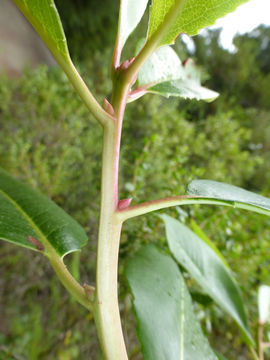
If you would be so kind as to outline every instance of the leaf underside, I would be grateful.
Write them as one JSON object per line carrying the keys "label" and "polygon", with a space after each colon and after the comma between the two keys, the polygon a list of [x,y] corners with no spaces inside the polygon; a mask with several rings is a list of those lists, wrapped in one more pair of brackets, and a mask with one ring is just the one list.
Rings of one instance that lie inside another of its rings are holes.
{"label": "leaf underside", "polygon": [[11,177],[6,171],[0,169],[0,239],[34,250],[42,250],[43,246],[45,254],[48,252],[48,244],[54,248],[58,255],[62,257],[68,253],[80,250],[87,242],[87,236],[81,226],[73,219],[52,201],[40,193],[32,189],[27,185],[20,182]]}
{"label": "leaf underside", "polygon": [[137,86],[140,87],[144,87],[148,93],[152,93],[161,95],[167,97],[173,96],[188,99],[204,100],[210,102],[217,98],[219,94],[202,86],[200,78],[201,76],[200,71],[192,59],[187,59],[183,65],[180,59],[175,51],[169,46],[163,46],[157,50],[146,62],[140,70],[138,75]]}
{"label": "leaf underside", "polygon": [[171,252],[175,258],[190,274],[213,300],[234,319],[243,333],[247,341],[252,344],[253,340],[249,332],[246,315],[242,298],[238,287],[230,272],[216,252],[203,240],[182,223],[167,215],[161,216],[165,223],[167,239]]}
{"label": "leaf underside", "polygon": [[148,0],[121,0],[120,5],[119,23],[118,28],[118,33],[119,41],[121,48],[123,47],[130,34],[134,31],[141,19],[144,13],[148,3]]}
{"label": "leaf underside", "polygon": [[200,360],[204,359],[211,360],[217,360],[217,358],[211,349],[207,340],[203,335],[202,331],[193,311],[191,299],[181,274],[176,264],[171,257],[162,253],[154,245],[148,245],[141,248],[134,257],[129,260],[126,270],[126,274],[134,299],[134,306],[138,322],[138,335],[141,342],[143,355],[145,360]]}

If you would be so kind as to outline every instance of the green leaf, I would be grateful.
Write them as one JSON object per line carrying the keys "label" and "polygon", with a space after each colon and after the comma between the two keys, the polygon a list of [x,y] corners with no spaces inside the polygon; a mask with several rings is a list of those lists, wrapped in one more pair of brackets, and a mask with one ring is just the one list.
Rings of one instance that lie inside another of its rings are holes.
{"label": "green leaf", "polygon": [[184,225],[171,217],[166,215],[162,215],[166,228],[166,233],[169,247],[176,260],[191,274],[200,285],[213,299],[223,309],[232,316],[243,332],[247,341],[252,345],[253,341],[249,331],[243,301],[238,287],[231,274],[218,255],[200,238]]}
{"label": "green leaf", "polygon": [[4,170],[0,169],[0,239],[34,250],[41,250],[44,246],[44,253],[47,254],[52,246],[57,253],[61,258],[68,253],[79,250],[87,243],[87,237],[82,227],[59,207],[52,201],[36,191],[33,190],[28,186],[14,179]]}
{"label": "green leaf", "polygon": [[167,97],[173,96],[178,97],[182,97],[186,99],[190,99],[203,100],[210,102],[216,99],[220,95],[214,91],[201,86],[200,79],[200,73],[192,59],[188,59],[183,67],[183,69],[181,72],[181,78],[171,81],[164,82],[154,86],[147,89],[148,92],[161,95]]}
{"label": "green leaf", "polygon": [[184,76],[184,71],[180,60],[176,52],[169,46],[165,46],[158,49],[146,62],[140,70],[138,74],[138,81],[137,79],[138,86],[151,85],[156,84],[170,80],[178,79]]}
{"label": "green leaf", "polygon": [[145,87],[144,95],[147,92],[161,95],[167,97],[173,96],[199,100],[212,101],[218,97],[218,93],[201,86],[200,79],[200,72],[192,59],[187,59],[184,65],[182,65],[181,61],[175,51],[169,46],[165,46],[158,49],[147,61],[138,73],[138,79],[137,83],[138,87]]}
{"label": "green leaf", "polygon": [[254,193],[232,185],[215,181],[209,180],[193,180],[188,186],[187,193],[191,199],[194,195],[195,196],[194,200],[200,202],[200,200],[207,201],[207,203],[223,201],[225,205],[233,206],[237,208],[241,208],[252,211],[265,214],[270,216],[270,199]]}
{"label": "green leaf", "polygon": [[208,245],[216,254],[221,260],[225,266],[226,267],[229,269],[229,266],[226,260],[223,256],[221,252],[219,250],[215,245],[208,237],[203,231],[197,223],[192,219],[190,225],[194,233]]}
{"label": "green leaf", "polygon": [[126,274],[134,299],[134,305],[138,323],[138,334],[141,342],[143,355],[145,360],[213,360],[217,358],[211,349],[206,338],[203,336],[202,331],[193,311],[191,299],[181,274],[176,264],[171,257],[162,253],[154,245],[148,245],[141,248],[134,257],[129,260],[126,270]]}
{"label": "green leaf", "polygon": [[69,55],[66,38],[64,32],[59,15],[53,0],[13,0],[18,7],[25,16],[33,26],[56,58],[59,60],[59,57],[66,60],[69,60]]}
{"label": "green leaf", "polygon": [[134,31],[141,19],[144,13],[148,3],[148,0],[121,0],[120,7],[119,21],[118,28],[118,40],[121,48],[123,47],[130,34]]}
{"label": "green leaf", "polygon": [[235,10],[239,5],[249,1],[247,0],[228,0],[226,1],[220,0],[152,0],[152,4],[150,12],[150,16],[148,34],[148,38],[150,38],[157,32],[164,21],[168,21],[169,25],[167,30],[160,40],[158,46],[166,45],[174,43],[176,37],[181,33],[185,33],[189,35],[195,35],[202,29],[214,24],[217,19]]}

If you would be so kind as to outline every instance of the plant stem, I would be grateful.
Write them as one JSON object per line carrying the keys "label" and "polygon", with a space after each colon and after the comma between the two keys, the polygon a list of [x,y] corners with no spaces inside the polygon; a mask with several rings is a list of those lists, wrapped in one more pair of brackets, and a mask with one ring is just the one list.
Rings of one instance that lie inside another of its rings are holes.
{"label": "plant stem", "polygon": [[50,249],[49,252],[49,259],[52,266],[55,272],[62,283],[65,287],[75,299],[87,309],[92,311],[92,304],[90,300],[87,296],[82,286],[75,280],[66,267],[63,261],[57,254],[52,251],[54,249]]}
{"label": "plant stem", "polygon": [[183,195],[184,196],[178,196],[165,198],[151,201],[132,206],[131,206],[126,209],[117,211],[117,217],[123,222],[128,219],[166,208],[180,205],[201,204],[233,206],[231,202],[220,200],[214,200],[207,198],[191,196],[187,196]]}
{"label": "plant stem", "polygon": [[113,93],[112,104],[114,108],[116,120],[113,124],[109,122],[104,128],[102,166],[101,195],[101,206],[99,230],[98,243],[96,285],[95,310],[95,319],[102,348],[105,358],[111,360],[128,360],[123,334],[118,303],[118,284],[117,280],[118,272],[118,256],[122,223],[115,214],[118,206],[118,174],[120,143],[122,123],[129,86],[117,80]]}
{"label": "plant stem", "polygon": [[262,325],[259,321],[258,330],[258,342],[259,356],[259,360],[264,360],[264,356],[263,339],[263,323]]}
{"label": "plant stem", "polygon": [[81,98],[88,109],[99,122],[103,126],[108,122],[113,122],[113,117],[104,110],[97,101],[88,88],[73,64],[71,60],[68,62],[64,59],[59,56],[55,57],[62,68],[66,74],[74,88]]}

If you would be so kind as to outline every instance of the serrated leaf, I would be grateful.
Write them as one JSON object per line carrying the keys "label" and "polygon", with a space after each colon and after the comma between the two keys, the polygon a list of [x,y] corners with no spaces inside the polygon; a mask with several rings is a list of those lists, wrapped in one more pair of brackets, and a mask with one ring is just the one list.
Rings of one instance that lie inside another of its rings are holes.
{"label": "serrated leaf", "polygon": [[242,298],[238,287],[231,274],[225,266],[218,255],[207,244],[188,228],[183,224],[171,217],[166,215],[161,216],[165,223],[167,239],[171,252],[175,258],[195,279],[207,294],[224,310],[234,319],[244,334],[247,341],[252,345],[253,341],[249,332],[246,315]]}
{"label": "serrated leaf", "polygon": [[81,226],[73,219],[52,201],[43,195],[11,177],[6,171],[0,168],[0,239],[34,250],[44,248],[45,255],[48,251],[48,247],[52,246],[58,255],[62,257],[68,253],[79,250],[87,243],[87,236]]}
{"label": "serrated leaf", "polygon": [[265,285],[261,285],[259,288],[258,295],[258,303],[259,317],[259,321],[262,325],[263,324],[270,320],[270,287]]}
{"label": "serrated leaf", "polygon": [[176,37],[181,33],[185,33],[192,36],[197,34],[202,29],[214,24],[217,19],[224,16],[229,13],[234,11],[238,6],[248,1],[249,0],[211,0],[213,1],[205,0],[152,0],[150,15],[148,34],[148,38],[151,38],[159,29],[168,14],[171,10],[174,15],[172,20],[164,36],[160,40],[158,45],[160,46],[174,43]]}
{"label": "serrated leaf", "polygon": [[120,5],[119,21],[118,28],[118,39],[120,47],[122,48],[129,36],[135,29],[139,23],[146,9],[149,0],[121,0]]}
{"label": "serrated leaf", "polygon": [[59,57],[68,61],[69,59],[69,53],[66,39],[59,15],[57,9],[53,0],[13,0],[18,7],[25,16],[34,27],[53,54],[59,61]]}
{"label": "serrated leaf", "polygon": [[191,299],[182,276],[177,266],[170,256],[166,255],[161,252],[153,245],[149,245],[141,248],[134,257],[129,260],[126,270],[126,274],[134,299],[134,306],[138,322],[138,334],[141,342],[143,355],[145,360],[213,360],[217,360],[217,358],[211,349],[207,340],[203,335],[199,324],[194,314],[192,306]]}
{"label": "serrated leaf", "polygon": [[265,214],[270,216],[270,199],[252,192],[246,190],[232,185],[220,182],[209,180],[194,180],[188,185],[187,194],[191,197],[195,196],[195,201],[198,200],[198,203],[202,199],[208,200],[208,203],[211,203],[211,199],[215,204],[215,201],[223,201],[229,205],[239,208],[241,208],[252,211]]}
{"label": "serrated leaf", "polygon": [[146,62],[140,70],[138,74],[138,81],[137,79],[138,86],[151,85],[170,80],[178,79],[184,76],[184,72],[181,61],[175,51],[169,46],[165,46],[158,49]]}

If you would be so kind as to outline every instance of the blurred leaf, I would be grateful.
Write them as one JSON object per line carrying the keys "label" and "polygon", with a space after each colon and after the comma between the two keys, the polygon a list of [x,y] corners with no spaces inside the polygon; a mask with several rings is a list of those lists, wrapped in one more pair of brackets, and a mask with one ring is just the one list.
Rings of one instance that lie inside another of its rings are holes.
{"label": "blurred leaf", "polygon": [[191,299],[181,274],[176,264],[171,257],[162,253],[154,245],[149,245],[141,248],[134,257],[129,260],[126,270],[126,274],[134,299],[134,306],[138,321],[138,333],[142,346],[142,350],[145,360],[191,360],[199,360],[203,359],[208,360],[217,359],[210,347],[207,340],[203,335],[199,324],[193,312]]}
{"label": "blurred leaf", "polygon": [[253,343],[248,327],[244,306],[238,286],[230,273],[223,263],[219,256],[207,244],[184,225],[171,217],[166,215],[162,215],[166,228],[166,234],[170,249],[175,258],[196,280],[200,285],[213,299],[217,303],[228,313],[232,316],[239,326],[249,343]]}
{"label": "blurred leaf", "polygon": [[53,0],[13,0],[18,7],[25,16],[34,27],[53,54],[59,59],[59,56],[69,62],[69,55],[66,38],[64,32],[59,15]]}
{"label": "blurred leaf", "polygon": [[137,26],[141,19],[144,13],[148,3],[148,0],[136,0],[138,1],[130,0],[121,0],[120,7],[119,22],[118,29],[119,43],[121,48],[123,47],[127,39]]}
{"label": "blurred leaf", "polygon": [[[234,0],[228,1],[214,0],[210,1],[206,0],[152,0],[150,15],[148,34],[148,38],[152,37],[163,23],[167,15],[174,5],[176,11],[177,11],[175,19],[170,25],[169,28],[158,44],[160,46],[174,43],[175,40],[179,33],[185,33],[189,35],[196,35],[201,29],[214,24],[217,19],[233,11],[241,4],[248,0]],[[182,7],[180,3],[180,2],[182,2]]]}
{"label": "blurred leaf", "polygon": [[209,180],[194,180],[188,185],[187,194],[190,196],[194,196],[198,197],[198,201],[200,198],[209,199],[211,203],[211,199],[212,201],[219,200],[231,203],[232,206],[248,210],[265,214],[269,216],[270,214],[270,199],[254,193],[232,185],[215,181]]}
{"label": "blurred leaf", "polygon": [[14,179],[4,170],[0,169],[0,239],[34,250],[45,250],[45,253],[49,251],[48,247],[52,246],[58,255],[62,257],[68,253],[79,250],[87,243],[87,237],[82,227],[73,219],[52,201],[41,194],[33,190],[28,186]]}
{"label": "blurred leaf", "polygon": [[227,360],[227,358],[226,358],[221,354],[219,352],[215,351],[216,355],[217,355],[219,360]]}
{"label": "blurred leaf", "polygon": [[265,322],[269,321],[270,313],[270,287],[265,285],[261,285],[259,288],[258,295],[258,302],[259,318],[259,322],[262,324],[267,323]]}

